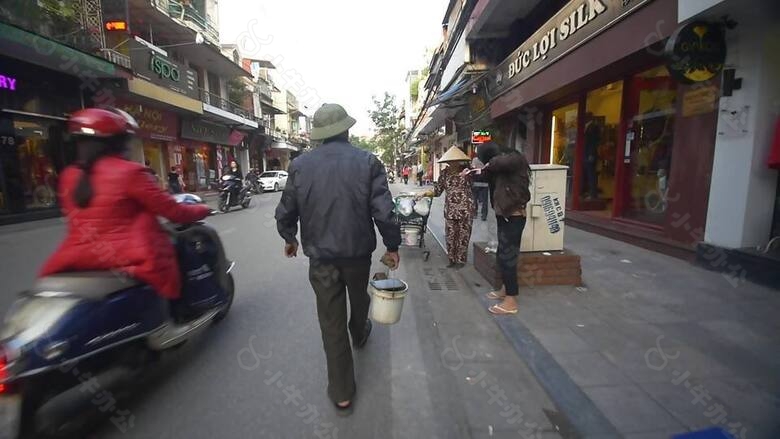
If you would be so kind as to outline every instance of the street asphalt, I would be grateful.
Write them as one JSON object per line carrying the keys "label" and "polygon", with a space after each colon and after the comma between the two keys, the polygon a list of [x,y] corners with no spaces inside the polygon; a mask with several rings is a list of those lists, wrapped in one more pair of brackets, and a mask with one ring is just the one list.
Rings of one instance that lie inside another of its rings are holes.
{"label": "street asphalt", "polygon": [[[222,236],[228,257],[236,261],[237,295],[229,316],[198,339],[169,356],[151,378],[135,387],[133,398],[119,400],[116,408],[129,411],[134,421],[125,433],[106,419],[88,433],[95,438],[423,438],[520,437],[506,416],[497,415],[504,408],[494,402],[487,384],[497,388],[506,375],[508,398],[521,404],[538,433],[528,437],[559,437],[544,413],[556,411],[552,403],[472,296],[453,287],[438,292],[432,276],[442,276],[446,258],[430,236],[431,260],[424,264],[421,251],[403,249],[401,269],[395,274],[413,285],[400,323],[392,326],[376,325],[367,346],[355,355],[358,391],[354,412],[349,418],[338,417],[326,395],[326,370],[313,293],[308,281],[307,258],[284,259],[272,214],[281,194],[268,193],[255,197],[249,210],[236,209],[207,219]],[[7,311],[16,292],[28,287],[45,258],[55,249],[65,230],[59,219],[0,228],[0,269],[5,293],[0,296],[0,310]],[[380,245],[372,272],[380,271],[378,260],[383,249]],[[486,380],[474,387],[476,375]]]}
{"label": "street asphalt", "polygon": [[[421,249],[403,248],[401,268],[393,274],[411,285],[400,323],[390,326],[376,325],[367,346],[355,355],[358,391],[354,413],[348,418],[337,417],[325,393],[326,373],[313,293],[308,281],[307,258],[285,259],[272,215],[280,194],[269,193],[254,198],[251,208],[214,216],[207,221],[222,235],[228,256],[236,261],[237,296],[229,317],[193,342],[170,354],[155,373],[134,387],[132,397],[119,399],[115,407],[134,420],[124,433],[106,418],[76,437],[107,438],[526,438],[669,438],[676,434],[712,427],[718,407],[727,413],[717,421],[735,431],[735,437],[757,439],[780,437],[779,323],[780,299],[773,290],[730,279],[669,257],[567,227],[566,247],[582,256],[584,287],[539,287],[522,289],[520,312],[515,316],[496,318],[486,313],[488,285],[471,266],[457,272],[446,268],[447,258],[439,244],[443,239],[442,199],[435,200],[425,240],[432,256],[425,262]],[[0,295],[0,311],[6,312],[16,293],[29,286],[42,263],[61,239],[65,228],[59,219],[0,227],[0,276],[5,293]],[[495,235],[493,217],[486,222],[476,221],[471,240],[486,241]],[[668,353],[669,367],[653,363],[656,353]],[[418,191],[412,185],[394,185],[394,191]],[[372,272],[379,269],[380,245]],[[99,403],[84,403],[95,412]]]}

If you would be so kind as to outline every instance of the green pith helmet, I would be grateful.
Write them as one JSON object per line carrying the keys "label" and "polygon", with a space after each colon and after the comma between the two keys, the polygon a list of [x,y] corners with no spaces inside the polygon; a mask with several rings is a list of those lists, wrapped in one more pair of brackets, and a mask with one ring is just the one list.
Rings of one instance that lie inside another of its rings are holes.
{"label": "green pith helmet", "polygon": [[348,115],[345,109],[341,106],[337,104],[323,104],[315,113],[312,120],[312,131],[310,136],[312,140],[322,140],[330,138],[349,130],[357,121]]}

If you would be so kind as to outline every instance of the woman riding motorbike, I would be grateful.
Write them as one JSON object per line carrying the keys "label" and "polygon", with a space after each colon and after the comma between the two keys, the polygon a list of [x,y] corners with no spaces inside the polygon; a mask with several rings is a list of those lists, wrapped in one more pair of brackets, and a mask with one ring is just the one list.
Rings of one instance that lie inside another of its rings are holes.
{"label": "woman riding motorbike", "polygon": [[63,214],[67,222],[67,234],[63,242],[45,264],[40,276],[73,271],[110,271],[137,279],[151,285],[163,298],[174,299],[180,297],[181,277],[174,247],[170,237],[162,228],[157,218],[161,216],[175,223],[190,223],[204,218],[211,212],[208,206],[178,204],[172,196],[159,187],[154,178],[143,165],[129,160],[125,156],[139,127],[133,117],[118,109],[89,108],[73,113],[68,122],[68,131],[76,140],[79,162],[66,168],[61,175],[58,195]]}

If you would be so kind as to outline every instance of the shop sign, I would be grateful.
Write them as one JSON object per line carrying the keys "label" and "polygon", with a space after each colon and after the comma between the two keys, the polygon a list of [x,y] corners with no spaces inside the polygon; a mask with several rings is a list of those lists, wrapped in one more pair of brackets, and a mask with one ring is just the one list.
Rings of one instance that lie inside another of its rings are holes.
{"label": "shop sign", "polygon": [[491,85],[495,96],[518,85],[621,20],[653,0],[573,0],[568,3],[496,68]]}
{"label": "shop sign", "polygon": [[200,99],[198,87],[198,77],[196,72],[188,67],[173,60],[135,40],[130,40],[128,44],[131,51],[132,68],[136,75],[153,83],[194,99]]}
{"label": "shop sign", "polygon": [[719,25],[698,21],[678,28],[672,35],[667,42],[665,49],[668,70],[675,79],[683,83],[689,84],[707,81],[715,77],[722,71],[726,56],[726,43],[724,33]]}
{"label": "shop sign", "polygon": [[230,144],[231,129],[227,126],[221,125],[198,119],[183,119],[182,124],[181,137],[183,138],[217,144]]}
{"label": "shop sign", "polygon": [[482,130],[480,131],[473,131],[471,141],[472,144],[481,144],[486,143],[492,140],[491,132]]}
{"label": "shop sign", "polygon": [[14,91],[16,91],[17,83],[17,79],[14,77],[0,74],[0,89]]}
{"label": "shop sign", "polygon": [[176,140],[178,136],[178,118],[176,114],[144,105],[124,101],[118,99],[116,103],[117,107],[131,114],[136,120],[140,127],[139,136],[156,140],[171,141]]}
{"label": "shop sign", "polygon": [[128,31],[128,22],[121,20],[113,20],[105,22],[105,30],[111,32],[120,31],[124,32]]}
{"label": "shop sign", "polygon": [[549,195],[544,195],[541,199],[541,205],[545,219],[546,224],[550,233],[555,234],[561,232],[561,225],[564,215],[564,210],[556,193]]}
{"label": "shop sign", "polygon": [[684,92],[682,101],[682,113],[683,117],[688,117],[703,114],[710,113],[716,110],[719,97],[719,89],[715,86],[709,86],[705,87],[696,87],[691,90]]}

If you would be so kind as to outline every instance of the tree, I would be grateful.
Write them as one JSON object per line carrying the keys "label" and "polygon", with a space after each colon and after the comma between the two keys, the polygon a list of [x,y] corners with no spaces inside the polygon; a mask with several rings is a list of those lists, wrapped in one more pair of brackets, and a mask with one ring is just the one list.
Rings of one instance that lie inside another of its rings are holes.
{"label": "tree", "polygon": [[360,136],[350,135],[349,141],[352,145],[370,152],[375,153],[376,151],[376,145],[373,141],[373,139]]}
{"label": "tree", "polygon": [[242,78],[233,78],[227,82],[228,100],[243,107],[245,103],[245,99],[249,94],[244,83]]}
{"label": "tree", "polygon": [[417,101],[419,93],[419,85],[421,80],[420,76],[417,76],[410,84],[410,95],[412,100],[411,101],[413,105],[416,101]]}
{"label": "tree", "polygon": [[372,140],[376,148],[375,152],[385,164],[394,165],[398,146],[402,143],[403,138],[402,133],[402,129],[399,123],[400,110],[396,104],[395,97],[386,91],[381,101],[374,95],[373,100],[375,109],[369,111],[369,116],[376,128],[375,134]]}

